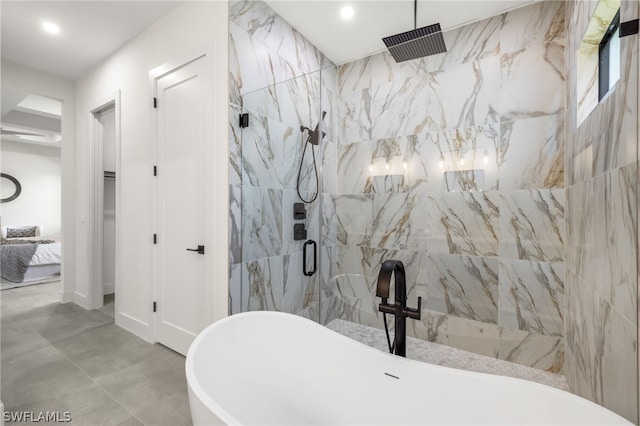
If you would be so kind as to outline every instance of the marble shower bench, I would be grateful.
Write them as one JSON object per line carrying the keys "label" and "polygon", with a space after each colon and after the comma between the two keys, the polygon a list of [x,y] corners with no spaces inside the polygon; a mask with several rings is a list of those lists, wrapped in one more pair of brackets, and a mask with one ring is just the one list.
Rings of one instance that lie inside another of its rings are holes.
{"label": "marble shower bench", "polygon": [[[407,358],[423,362],[459,369],[483,373],[499,375],[523,379],[554,387],[565,391],[569,390],[567,382],[564,376],[474,353],[407,336]],[[362,325],[347,321],[336,319],[328,323],[327,327],[350,338],[374,348],[387,352],[388,347],[384,330]]]}

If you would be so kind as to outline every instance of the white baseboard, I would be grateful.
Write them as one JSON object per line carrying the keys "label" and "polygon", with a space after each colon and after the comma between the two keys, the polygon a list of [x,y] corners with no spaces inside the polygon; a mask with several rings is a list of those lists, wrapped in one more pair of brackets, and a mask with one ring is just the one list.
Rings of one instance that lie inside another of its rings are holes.
{"label": "white baseboard", "polygon": [[73,292],[73,302],[87,310],[92,308],[91,307],[87,296],[77,292]]}
{"label": "white baseboard", "polygon": [[121,312],[115,312],[115,323],[119,326],[139,337],[142,339],[151,343],[155,343],[152,333],[152,328],[150,325]]}
{"label": "white baseboard", "polygon": [[71,291],[61,291],[60,289],[59,293],[59,297],[60,303],[70,303],[74,301],[74,293]]}
{"label": "white baseboard", "polygon": [[105,283],[103,286],[103,294],[106,295],[110,294],[115,293],[115,283]]}

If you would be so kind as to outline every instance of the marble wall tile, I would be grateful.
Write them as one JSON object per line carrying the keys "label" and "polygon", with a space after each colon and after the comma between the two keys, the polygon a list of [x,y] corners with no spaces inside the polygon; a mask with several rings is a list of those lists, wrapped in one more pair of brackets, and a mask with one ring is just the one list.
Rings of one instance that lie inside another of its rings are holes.
{"label": "marble wall tile", "polygon": [[564,341],[562,337],[552,336],[546,336],[534,333],[502,327],[500,327],[500,339],[499,358],[505,360],[534,367],[551,372],[561,374],[564,364]]}
{"label": "marble wall tile", "polygon": [[495,325],[463,318],[459,318],[451,315],[444,315],[434,312],[428,313],[429,323],[429,341],[457,348],[492,357],[498,357],[499,347],[499,327]]}
{"label": "marble wall tile", "polygon": [[455,316],[494,324],[498,324],[498,259],[452,255],[431,254],[428,260],[428,283],[426,307],[431,310]]}
{"label": "marble wall tile", "polygon": [[321,244],[319,247],[319,255],[320,267],[318,272],[319,290],[319,302],[322,304],[328,303],[330,298],[336,295],[336,285],[335,281],[337,266],[337,246],[333,245]]}
{"label": "marble wall tile", "polygon": [[576,392],[624,416],[632,422],[637,422],[637,400],[635,391],[637,384],[637,327],[623,316],[588,285],[578,279],[570,292],[575,294],[576,302],[571,312],[575,312],[575,324],[573,324],[574,344],[568,347],[571,353],[570,361],[573,365],[567,374],[572,391]]}
{"label": "marble wall tile", "polygon": [[317,274],[310,277],[303,275],[303,255],[301,251],[283,256],[283,271],[282,275],[283,281],[283,291],[282,310],[285,312],[298,314],[306,310],[315,304],[317,305],[319,298],[319,292]]}
{"label": "marble wall tile", "polygon": [[504,327],[536,333],[540,335],[562,337],[564,333],[564,265],[529,261],[501,259],[499,267],[499,324]]}
{"label": "marble wall tile", "polygon": [[283,247],[282,212],[282,191],[280,190],[258,188],[244,185],[242,189],[242,258],[243,262],[280,255]]}
{"label": "marble wall tile", "polygon": [[[302,195],[309,197],[324,184],[329,194],[336,193],[336,105],[335,92],[337,71],[328,59],[263,2],[239,0],[230,2],[230,154],[230,177],[235,184],[231,192],[232,221],[230,225],[232,262],[243,262],[240,310],[268,309],[292,312],[318,320],[320,315],[318,276],[330,276],[336,256],[331,251],[324,253],[318,273],[309,279],[298,273],[302,266],[302,243],[292,239],[292,203],[297,200],[298,167],[302,161],[301,185]],[[325,200],[321,197],[307,208],[308,237],[318,241],[321,220],[336,241],[335,200],[330,196]],[[301,125],[313,128],[320,119],[322,110],[330,110],[322,126],[327,135],[315,155],[322,182],[315,183],[311,148],[304,143]],[[236,116],[241,107],[250,114],[250,128],[239,131]],[[303,150],[306,145],[308,149],[303,159]]]}
{"label": "marble wall tile", "polygon": [[607,175],[605,180],[606,230],[605,257],[608,262],[608,278],[598,287],[604,299],[610,303],[633,324],[637,324],[637,313],[638,287],[637,283],[638,271],[637,261],[638,257],[638,200],[637,196],[638,182],[638,165],[635,163],[613,171]]}
{"label": "marble wall tile", "polygon": [[242,102],[241,93],[241,87],[242,83],[241,79],[240,62],[236,46],[235,39],[231,32],[231,26],[229,32],[229,50],[228,54],[229,68],[229,99],[230,105],[234,105],[241,106]]}
{"label": "marble wall tile", "polygon": [[405,225],[408,229],[406,233],[405,248],[410,250],[427,251],[429,247],[430,235],[429,217],[428,212],[432,211],[433,207],[432,204],[435,197],[430,197],[428,193],[424,193],[421,191],[411,191],[408,195],[406,212],[408,219]]}
{"label": "marble wall tile", "polygon": [[[489,57],[478,61],[458,65],[443,71],[397,80],[363,89],[359,91],[341,93],[340,112],[343,143],[382,139],[406,135],[418,134],[424,131],[436,131],[442,128],[466,127],[497,122],[499,79],[494,77],[499,74],[500,65],[497,57]],[[394,117],[388,121],[380,117]]]}
{"label": "marble wall tile", "polygon": [[229,314],[236,314],[241,312],[242,306],[242,264],[231,264],[229,270]]}
{"label": "marble wall tile", "polygon": [[401,63],[396,63],[390,54],[386,51],[355,61],[338,66],[339,88],[340,92],[345,92],[359,90],[370,87],[380,82],[384,83],[413,76],[442,70],[450,66],[476,61],[484,58],[497,55],[499,50],[500,29],[503,21],[503,14],[452,30],[442,32],[448,51],[443,54],[427,57]]}
{"label": "marble wall tile", "polygon": [[565,365],[564,372],[569,388],[571,392],[589,400],[595,400],[595,395],[593,395],[587,379],[576,366],[576,363],[571,352],[565,352]]}
{"label": "marble wall tile", "polygon": [[498,192],[493,191],[485,192],[453,192],[438,196],[431,195],[432,203],[429,214],[429,241],[428,245],[430,253],[443,253],[476,256],[497,256],[500,228],[499,208],[500,202]]}
{"label": "marble wall tile", "polygon": [[320,118],[321,99],[320,84],[320,71],[284,81],[272,83],[263,88],[244,94],[242,98],[244,108],[252,113],[267,117],[278,122],[286,123],[297,131],[303,125],[313,129]]}
{"label": "marble wall tile", "polygon": [[284,292],[283,285],[283,256],[277,256],[258,260],[246,262],[242,264],[242,312],[260,310],[281,311],[283,307]]}
{"label": "marble wall tile", "polygon": [[448,51],[442,55],[436,55],[424,58],[424,62],[428,65],[421,67],[428,70],[441,70],[457,64],[471,62],[494,56],[499,54],[501,33],[504,22],[505,15],[503,14],[480,21],[451,30],[444,31],[443,36]]}
{"label": "marble wall tile", "polygon": [[337,162],[337,176],[339,176],[337,187],[337,194],[363,194],[372,192],[372,178],[369,169],[372,163],[372,144],[368,142],[343,145],[338,145],[337,150],[338,155]]}
{"label": "marble wall tile", "polygon": [[[440,177],[449,172],[469,173],[481,170],[483,183],[468,180],[464,183],[465,191],[488,190],[498,190],[499,172],[501,159],[500,150],[500,133],[498,124],[491,124],[482,126],[450,129],[444,129],[426,134],[427,143],[435,147],[435,154],[432,158],[437,160],[437,167],[432,167],[433,183],[441,181],[442,185],[434,190],[448,192],[460,189],[448,185],[446,178],[442,181]],[[472,176],[477,177],[477,173]]]}
{"label": "marble wall tile", "polygon": [[238,185],[242,184],[242,131],[239,125],[239,115],[244,112],[240,106],[231,104],[229,107],[229,185]]}
{"label": "marble wall tile", "polygon": [[564,184],[564,121],[562,115],[551,115],[536,118],[505,122],[501,123],[500,138],[500,159],[499,164],[500,186],[501,191],[509,190],[553,188],[562,188]]}
{"label": "marble wall tile", "polygon": [[[588,233],[590,235],[579,238],[577,257],[578,256],[576,271],[580,277],[600,295],[607,294],[609,275],[609,254],[607,250],[607,239],[606,218],[607,214],[606,195],[606,175],[600,175],[587,182],[585,194],[586,198],[581,200],[582,204],[580,208],[586,217],[583,222],[579,223],[578,232]],[[594,200],[601,200],[601,202],[594,203]],[[573,218],[569,216],[569,222]]]}
{"label": "marble wall tile", "polygon": [[405,183],[405,174],[392,174],[390,175],[375,175],[371,177],[371,192],[381,194],[398,193],[406,193],[407,189]]}
{"label": "marble wall tile", "polygon": [[[453,67],[449,67],[443,71],[426,76],[427,84],[433,87],[435,96],[428,99],[427,110],[429,114],[429,130],[434,131],[444,128],[456,128],[477,126],[499,122],[499,104],[502,105],[500,86],[499,75],[501,66],[498,57],[488,57],[481,60]],[[420,133],[418,132],[406,132],[404,134]]]}
{"label": "marble wall tile", "polygon": [[336,265],[335,274],[332,278],[334,289],[339,298],[346,300],[360,299],[367,300],[372,300],[372,289],[370,284],[373,280],[372,271],[372,249],[366,247],[350,246],[339,246],[335,247],[336,253]]}
{"label": "marble wall tile", "polygon": [[284,139],[293,137],[293,130],[289,125],[255,114],[251,114],[249,122],[249,127],[244,129],[242,133],[242,181],[244,185],[266,188],[283,189],[283,171]]}
{"label": "marble wall tile", "polygon": [[415,198],[403,193],[373,194],[373,219],[371,233],[371,244],[373,247],[386,248],[407,249],[407,242],[411,229],[409,225],[410,212],[413,208],[412,202]]}
{"label": "marble wall tile", "polygon": [[336,197],[336,217],[337,235],[338,243],[344,245],[358,245],[369,246],[371,238],[373,199],[371,195],[344,195]]}
{"label": "marble wall tile", "polygon": [[601,403],[607,408],[622,415],[633,423],[638,423],[638,402],[637,393],[638,379],[637,326],[625,318],[607,303],[602,303],[604,325],[600,339],[595,363],[601,368],[599,372],[602,378]]}
{"label": "marble wall tile", "polygon": [[563,189],[501,192],[500,219],[500,257],[514,259],[525,259],[546,262],[562,262],[564,258],[565,227],[564,206],[565,202]]}
{"label": "marble wall tile", "polygon": [[229,230],[229,257],[230,264],[237,264],[242,262],[242,248],[243,244],[242,237],[242,186],[238,185],[230,185],[229,189],[230,201]]}
{"label": "marble wall tile", "polygon": [[320,227],[322,233],[320,237],[323,245],[331,246],[337,244],[337,228],[336,205],[336,197],[332,195],[322,194],[321,199],[322,204],[321,211],[321,220]]}
{"label": "marble wall tile", "polygon": [[[265,3],[261,1],[249,0],[237,3],[230,7],[230,23],[237,26],[249,35],[252,42],[262,44],[277,53],[279,58],[288,65],[287,73],[279,75],[277,81],[283,81],[287,79],[296,77],[305,73],[317,70],[331,64],[325,56],[278,15]],[[266,65],[274,62],[261,58],[261,62]],[[252,52],[252,56],[261,56]],[[257,53],[265,53],[258,50]]]}
{"label": "marble wall tile", "polygon": [[525,8],[516,9],[505,14],[504,23],[500,32],[500,53],[508,53],[528,48],[533,45],[555,44],[563,47],[565,43],[565,1],[545,1],[536,3]]}
{"label": "marble wall tile", "polygon": [[[567,354],[571,354],[575,353],[576,337],[575,331],[576,332],[578,320],[577,315],[578,309],[577,305],[578,301],[576,287],[578,284],[579,279],[573,270],[565,265],[564,294],[564,328],[563,332],[565,339],[565,345]],[[565,366],[570,361],[575,364],[572,354],[571,358],[568,362],[566,359]],[[565,371],[570,371],[565,368]]]}
{"label": "marble wall tile", "polygon": [[[433,109],[430,104],[430,100],[433,99],[435,81],[425,81],[425,77],[412,77],[402,80],[394,80],[388,83],[368,88],[369,99],[364,99],[362,106],[366,108],[372,119],[368,130],[370,135],[369,139],[381,139],[400,135],[417,134],[427,125],[429,117],[425,111]],[[381,118],[388,117],[391,113],[392,120]]]}
{"label": "marble wall tile", "polygon": [[[259,44],[254,44],[249,34],[240,27],[232,22],[229,22],[230,73],[231,89],[230,94],[232,96],[231,100],[235,103],[241,104],[241,96],[267,86],[275,82],[275,78],[271,72],[266,75],[261,72],[261,64],[257,53],[261,47],[263,52],[269,56],[274,54],[269,55],[267,47]],[[271,74],[271,78],[267,77]]]}
{"label": "marble wall tile", "polygon": [[328,142],[322,144],[320,148],[322,152],[321,159],[322,157],[322,163],[320,163],[322,170],[322,193],[324,194],[337,195],[337,186],[338,182],[337,175],[337,170],[338,164],[337,160],[338,144]]}
{"label": "marble wall tile", "polygon": [[521,119],[563,113],[564,99],[565,76],[563,62],[563,50],[551,50],[552,45],[534,45],[526,49],[504,54],[501,56],[500,101],[500,116],[502,121]]}

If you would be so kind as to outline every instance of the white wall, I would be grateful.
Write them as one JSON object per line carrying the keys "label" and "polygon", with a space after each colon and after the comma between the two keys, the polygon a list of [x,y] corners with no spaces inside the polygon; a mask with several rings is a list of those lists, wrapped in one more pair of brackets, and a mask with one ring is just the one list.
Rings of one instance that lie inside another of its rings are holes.
{"label": "white wall", "polygon": [[61,149],[11,141],[2,141],[1,145],[0,168],[2,172],[13,176],[20,182],[22,190],[18,198],[1,206],[2,222],[3,226],[20,225],[43,225],[44,237],[61,237]]}
{"label": "white wall", "polygon": [[62,101],[62,119],[61,124],[62,146],[61,153],[62,175],[62,248],[63,256],[60,294],[62,302],[68,302],[72,301],[75,284],[75,272],[73,266],[76,261],[75,256],[74,235],[76,218],[74,214],[75,208],[76,160],[75,143],[75,98],[74,85],[71,81],[2,60],[1,69],[1,81],[2,87],[8,87],[57,99]]}
{"label": "white wall", "polygon": [[[101,100],[119,90],[121,95],[120,132],[120,208],[118,215],[116,294],[116,323],[147,340],[153,340],[152,314],[153,288],[152,248],[153,216],[152,196],[154,189],[152,171],[154,155],[151,119],[152,92],[149,71],[167,62],[177,60],[209,43],[214,43],[216,66],[214,78],[217,116],[211,118],[216,126],[216,138],[222,148],[228,149],[227,135],[228,71],[228,5],[226,1],[187,2],[179,6],[76,83],[77,121],[78,212],[80,216],[89,218],[91,210],[91,185],[90,116],[89,112]],[[91,274],[89,263],[91,224],[88,220],[79,224],[76,240],[79,255],[76,264],[78,283],[76,288],[77,302],[86,306]],[[227,299],[227,253],[220,253],[221,265],[216,270],[217,299],[224,299],[225,315]],[[223,208],[214,209],[211,214],[218,215],[223,232],[218,241],[226,246],[228,215],[228,200],[224,199]],[[227,158],[225,154],[218,164],[211,165],[224,171],[224,178],[215,183],[221,194],[228,194]]]}

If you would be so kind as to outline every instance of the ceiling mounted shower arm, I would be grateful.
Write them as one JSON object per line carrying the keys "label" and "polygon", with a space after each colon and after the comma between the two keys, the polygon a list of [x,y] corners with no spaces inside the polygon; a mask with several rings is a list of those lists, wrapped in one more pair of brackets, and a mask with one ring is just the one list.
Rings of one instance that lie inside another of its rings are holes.
{"label": "ceiling mounted shower arm", "polygon": [[417,0],[414,0],[414,30],[417,29]]}

